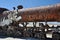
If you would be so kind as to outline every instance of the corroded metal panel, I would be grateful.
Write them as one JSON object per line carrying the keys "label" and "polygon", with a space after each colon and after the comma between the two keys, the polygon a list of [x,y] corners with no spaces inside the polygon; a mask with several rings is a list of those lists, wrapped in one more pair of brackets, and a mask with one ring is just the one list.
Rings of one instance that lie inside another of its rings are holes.
{"label": "corroded metal panel", "polygon": [[[19,10],[19,15],[23,18],[19,21],[23,22],[21,21],[25,22],[29,22],[40,21],[60,21],[60,6],[55,5],[57,6],[52,6],[51,8],[51,6],[43,8],[36,9],[38,8],[35,9],[31,8],[33,9],[28,9],[24,11],[24,10],[21,11],[23,12],[22,14]],[[20,13],[21,13],[21,14],[20,15]]]}

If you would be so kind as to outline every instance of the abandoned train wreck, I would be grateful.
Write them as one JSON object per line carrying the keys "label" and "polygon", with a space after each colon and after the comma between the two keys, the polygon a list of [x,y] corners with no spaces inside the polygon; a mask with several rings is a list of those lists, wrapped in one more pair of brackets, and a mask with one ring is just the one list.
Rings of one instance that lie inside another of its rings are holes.
{"label": "abandoned train wreck", "polygon": [[[1,16],[0,16],[1,18],[0,18],[0,33],[3,33],[5,35],[9,36],[9,37],[20,37],[21,39],[22,37],[44,38],[44,39],[48,37],[46,36],[49,33],[49,34],[52,34],[52,37],[53,39],[60,39],[60,32],[59,31],[60,31],[59,27],[60,28],[60,26],[54,27],[54,25],[51,27],[47,24],[47,22],[51,22],[51,21],[53,22],[54,21],[60,22],[60,4],[56,4],[56,5],[50,5],[50,6],[41,6],[41,7],[36,7],[36,8],[28,8],[28,9],[18,9],[18,11],[17,10],[13,10],[13,11],[3,11],[3,13],[2,14],[0,14]],[[33,27],[30,26],[27,26],[29,24],[29,22],[33,22]],[[38,27],[36,26],[37,22],[45,22],[45,25],[43,23],[39,23],[39,26]],[[22,24],[20,25],[20,24]],[[21,25],[23,25],[21,26]],[[49,29],[51,29],[49,30]],[[54,29],[54,30],[53,30]]]}

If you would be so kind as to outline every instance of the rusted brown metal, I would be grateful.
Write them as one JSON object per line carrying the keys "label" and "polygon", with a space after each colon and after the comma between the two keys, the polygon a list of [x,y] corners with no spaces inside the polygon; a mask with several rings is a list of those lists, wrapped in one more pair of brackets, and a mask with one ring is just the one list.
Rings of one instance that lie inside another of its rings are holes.
{"label": "rusted brown metal", "polygon": [[60,4],[56,4],[58,5],[53,5],[41,7],[34,8],[22,9],[18,10],[18,14],[19,12],[18,16],[19,14],[22,18],[20,21],[23,22],[32,22],[36,21],[34,22],[41,21],[60,21]]}

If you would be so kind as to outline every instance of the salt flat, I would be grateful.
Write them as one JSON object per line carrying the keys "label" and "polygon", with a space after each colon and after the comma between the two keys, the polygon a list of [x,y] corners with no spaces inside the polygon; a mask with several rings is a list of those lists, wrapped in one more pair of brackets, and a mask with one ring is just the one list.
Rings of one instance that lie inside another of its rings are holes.
{"label": "salt flat", "polygon": [[14,38],[9,37],[7,38],[0,38],[0,40],[24,40],[26,39]]}

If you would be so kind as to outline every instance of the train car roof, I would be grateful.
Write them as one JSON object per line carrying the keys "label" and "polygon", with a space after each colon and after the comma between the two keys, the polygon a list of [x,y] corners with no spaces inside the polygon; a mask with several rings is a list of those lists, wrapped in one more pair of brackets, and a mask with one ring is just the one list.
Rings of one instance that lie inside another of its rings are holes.
{"label": "train car roof", "polygon": [[23,11],[23,12],[26,11],[34,11],[39,10],[50,9],[52,8],[55,9],[57,8],[58,10],[60,8],[60,4],[57,4],[53,5],[43,6],[31,8],[25,8],[17,10],[20,12]]}

